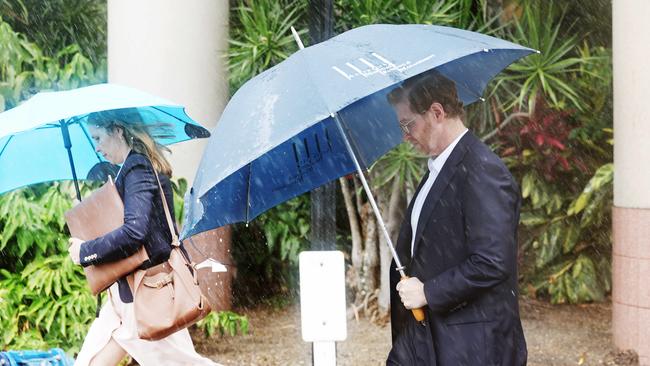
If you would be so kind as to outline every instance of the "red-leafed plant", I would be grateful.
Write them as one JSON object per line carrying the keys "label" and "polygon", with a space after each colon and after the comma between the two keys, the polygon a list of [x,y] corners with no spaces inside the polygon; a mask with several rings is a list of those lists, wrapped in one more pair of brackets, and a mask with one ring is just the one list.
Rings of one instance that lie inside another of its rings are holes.
{"label": "red-leafed plant", "polygon": [[574,127],[573,116],[574,112],[570,110],[557,110],[550,107],[542,97],[538,97],[535,105],[535,109],[523,124],[512,124],[503,129],[500,133],[499,138],[502,148],[501,156],[518,159],[523,166],[536,166],[541,176],[548,182],[554,182],[563,174],[569,173],[574,167],[585,173],[588,169],[582,161],[574,156],[569,148],[570,142],[570,135]]}

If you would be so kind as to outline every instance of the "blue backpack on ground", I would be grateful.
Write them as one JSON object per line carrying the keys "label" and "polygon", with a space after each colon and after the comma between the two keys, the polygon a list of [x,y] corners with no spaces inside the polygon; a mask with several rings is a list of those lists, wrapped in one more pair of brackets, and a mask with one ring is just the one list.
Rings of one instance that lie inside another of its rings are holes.
{"label": "blue backpack on ground", "polygon": [[53,348],[47,351],[37,351],[33,350],[23,351],[12,351],[0,352],[0,366],[72,366],[73,362],[64,352],[61,348]]}

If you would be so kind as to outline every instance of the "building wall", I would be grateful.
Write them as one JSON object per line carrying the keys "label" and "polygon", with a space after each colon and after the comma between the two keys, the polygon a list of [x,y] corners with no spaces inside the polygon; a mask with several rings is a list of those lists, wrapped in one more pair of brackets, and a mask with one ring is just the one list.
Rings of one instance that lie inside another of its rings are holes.
{"label": "building wall", "polygon": [[[224,54],[227,49],[228,27],[228,0],[223,0],[108,0],[108,82],[131,86],[184,105],[189,116],[210,130],[214,127],[227,101],[228,89]],[[172,146],[171,160],[175,177],[185,177],[191,185],[195,175],[206,140],[180,143]]]}
{"label": "building wall", "polygon": [[646,64],[650,56],[650,27],[646,18],[650,11],[650,2],[646,0],[613,0],[614,121],[614,162],[615,166],[614,179],[613,236],[613,332],[615,345],[622,349],[634,349],[639,355],[641,365],[650,365],[650,286],[647,282],[650,278],[650,125],[648,119],[650,115],[650,70]]}
{"label": "building wall", "polygon": [[[108,82],[131,86],[162,97],[185,106],[189,116],[210,130],[214,128],[225,106],[229,95],[225,61],[225,53],[227,49],[229,0],[108,0]],[[186,246],[197,264],[211,256],[228,267],[228,273],[211,272],[208,268],[199,271],[199,281],[214,310],[225,310],[231,307],[231,281],[235,270],[230,257],[230,228],[224,227],[186,239]],[[174,178],[186,178],[191,187],[207,140],[194,140],[172,145],[171,163],[174,171]]]}

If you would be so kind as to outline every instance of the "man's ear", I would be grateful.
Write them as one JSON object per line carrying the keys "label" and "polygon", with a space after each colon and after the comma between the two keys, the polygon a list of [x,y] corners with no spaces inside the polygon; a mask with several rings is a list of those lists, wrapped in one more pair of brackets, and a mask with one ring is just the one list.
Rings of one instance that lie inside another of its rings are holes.
{"label": "man's ear", "polygon": [[439,120],[444,119],[446,115],[444,108],[441,104],[437,102],[433,102],[429,108],[429,112],[434,114],[433,115]]}

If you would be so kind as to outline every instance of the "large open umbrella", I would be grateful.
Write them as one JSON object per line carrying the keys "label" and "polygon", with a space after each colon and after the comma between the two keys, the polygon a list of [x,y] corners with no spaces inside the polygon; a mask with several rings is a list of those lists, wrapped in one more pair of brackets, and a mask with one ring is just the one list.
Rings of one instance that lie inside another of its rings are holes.
{"label": "large open umbrella", "polygon": [[0,114],[0,194],[27,185],[42,182],[61,180],[74,180],[78,198],[80,198],[77,182],[77,177],[84,179],[100,178],[103,174],[94,174],[103,168],[111,166],[96,151],[86,125],[87,116],[92,112],[128,108],[136,108],[144,122],[161,123],[169,126],[169,138],[162,139],[157,142],[166,145],[190,139],[210,136],[208,131],[190,118],[185,112],[183,106],[132,88],[113,84],[100,84],[67,91],[39,93],[20,105]]}
{"label": "large open umbrella", "polygon": [[204,153],[194,184],[187,197],[187,211],[182,238],[233,222],[248,222],[266,210],[291,198],[351,172],[358,172],[400,272],[404,274],[363,173],[375,160],[399,143],[402,137],[395,114],[386,99],[387,93],[404,80],[434,68],[454,82],[465,105],[480,99],[486,85],[500,71],[514,61],[535,51],[503,40],[473,32],[446,27],[422,25],[370,25],[351,30],[326,41],[298,51],[286,60],[248,81],[233,97],[226,107]]}

